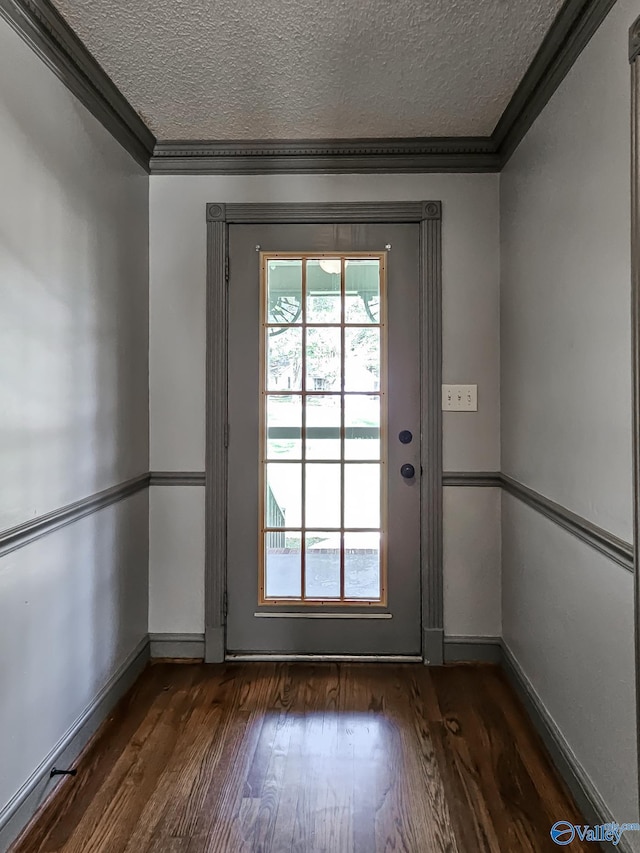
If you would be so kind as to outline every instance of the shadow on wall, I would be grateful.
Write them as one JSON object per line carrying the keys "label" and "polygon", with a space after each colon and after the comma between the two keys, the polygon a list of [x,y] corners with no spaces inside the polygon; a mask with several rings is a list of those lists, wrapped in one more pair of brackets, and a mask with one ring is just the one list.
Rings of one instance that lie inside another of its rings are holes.
{"label": "shadow on wall", "polygon": [[0,263],[3,310],[0,320],[0,376],[5,402],[0,468],[3,480],[11,484],[12,504],[0,508],[0,530],[137,475],[148,469],[147,347],[145,329],[148,325],[148,196],[141,170],[99,124],[55,79],[48,85],[60,86],[68,102],[59,113],[39,101],[47,97],[46,90],[25,100],[19,86],[4,86],[0,105],[9,117],[2,155],[12,165],[3,178],[3,194],[12,201],[0,213]]}

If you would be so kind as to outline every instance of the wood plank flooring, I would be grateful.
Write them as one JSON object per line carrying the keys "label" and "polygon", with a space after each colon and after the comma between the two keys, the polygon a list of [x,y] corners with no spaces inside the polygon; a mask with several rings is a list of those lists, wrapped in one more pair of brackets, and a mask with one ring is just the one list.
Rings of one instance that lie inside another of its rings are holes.
{"label": "wood plank flooring", "polygon": [[[410,665],[247,663],[219,665],[159,663],[150,666],[80,758],[77,777],[64,779],[55,795],[12,849],[12,853],[333,853],[374,853],[381,851],[468,853],[558,850],[548,835],[552,823],[563,818],[575,823],[582,819],[553,769],[520,704],[498,668],[488,665],[454,665],[438,668]],[[572,852],[590,849],[575,840]]]}

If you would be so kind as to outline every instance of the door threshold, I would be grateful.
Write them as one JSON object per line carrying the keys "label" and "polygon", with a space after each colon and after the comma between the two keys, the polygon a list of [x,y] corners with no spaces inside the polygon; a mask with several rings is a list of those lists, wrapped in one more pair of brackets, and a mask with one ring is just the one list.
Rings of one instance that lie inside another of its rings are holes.
{"label": "door threshold", "polygon": [[394,614],[387,612],[317,612],[313,611],[309,612],[293,611],[268,611],[257,611],[253,614],[255,618],[283,618],[306,619],[392,619]]}
{"label": "door threshold", "polygon": [[377,663],[423,663],[423,658],[418,655],[352,655],[330,654],[305,654],[251,653],[226,653],[225,661],[234,662],[346,662]]}

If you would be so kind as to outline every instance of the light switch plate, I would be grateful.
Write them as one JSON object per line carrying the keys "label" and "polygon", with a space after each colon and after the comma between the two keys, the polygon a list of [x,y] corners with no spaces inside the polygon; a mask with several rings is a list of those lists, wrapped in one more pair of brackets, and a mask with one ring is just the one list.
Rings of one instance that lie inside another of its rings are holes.
{"label": "light switch plate", "polygon": [[442,411],[477,411],[477,385],[442,385]]}

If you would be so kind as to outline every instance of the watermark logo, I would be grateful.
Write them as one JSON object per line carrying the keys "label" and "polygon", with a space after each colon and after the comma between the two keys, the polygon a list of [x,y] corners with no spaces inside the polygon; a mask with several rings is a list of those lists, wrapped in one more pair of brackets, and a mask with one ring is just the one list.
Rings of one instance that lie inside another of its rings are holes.
{"label": "watermark logo", "polygon": [[577,838],[581,841],[594,842],[598,843],[607,842],[612,843],[615,847],[619,844],[622,834],[627,831],[640,831],[640,823],[627,823],[623,824],[611,823],[593,826],[572,824],[568,821],[561,820],[556,822],[551,828],[550,832],[551,838],[556,845],[563,846],[568,845]]}
{"label": "watermark logo", "polygon": [[574,840],[576,833],[576,827],[572,824],[566,821],[557,821],[552,827],[550,832],[552,840],[558,845],[563,846],[570,844]]}

